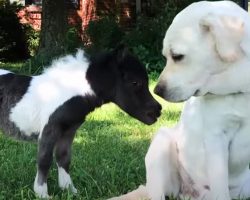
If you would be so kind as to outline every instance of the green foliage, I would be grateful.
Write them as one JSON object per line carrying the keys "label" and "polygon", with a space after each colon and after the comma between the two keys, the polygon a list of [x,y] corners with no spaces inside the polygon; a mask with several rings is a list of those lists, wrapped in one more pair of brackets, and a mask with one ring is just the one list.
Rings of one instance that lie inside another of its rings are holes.
{"label": "green foliage", "polygon": [[27,42],[29,53],[31,56],[34,56],[37,52],[39,46],[40,32],[41,31],[38,31],[34,30],[31,26],[27,25],[25,27],[25,32],[27,40],[26,40]]}
{"label": "green foliage", "polygon": [[65,42],[66,46],[65,49],[66,53],[69,52],[75,52],[76,49],[84,46],[83,45],[83,44],[78,31],[77,27],[70,27],[67,32],[66,35]]}
{"label": "green foliage", "polygon": [[50,51],[42,54],[36,54],[37,49],[39,45],[39,36],[40,32],[38,32],[32,29],[30,29],[30,34],[28,42],[31,51],[35,56],[32,57],[24,63],[22,67],[20,68],[19,73],[26,74],[34,75],[35,74],[39,74],[48,66],[49,66],[52,60],[67,54],[76,52],[77,48],[81,48],[82,46],[82,42],[80,38],[79,34],[76,28],[74,27],[69,27],[65,37],[65,41],[64,52],[61,54],[57,54],[57,52]]}
{"label": "green foliage", "polygon": [[14,3],[10,5],[9,1],[5,0],[1,0],[0,5],[0,61],[13,61],[22,59],[26,59],[29,56],[28,51],[25,35],[24,26],[19,23],[19,20],[16,14],[21,7],[20,5]]}
{"label": "green foliage", "polygon": [[89,45],[89,50],[92,51],[99,49],[111,49],[116,47],[122,40],[124,33],[117,23],[114,17],[104,17],[97,20],[93,21],[90,22],[86,30],[87,38],[91,43],[90,47]]}
{"label": "green foliage", "polygon": [[157,73],[161,72],[166,63],[165,58],[161,55],[162,47],[162,42],[166,32],[173,19],[176,15],[181,10],[188,5],[195,1],[193,0],[185,0],[171,1],[161,0],[154,4],[155,6],[147,13],[140,16],[137,20],[135,27],[128,32],[124,38],[124,43],[128,44],[132,48],[134,52],[143,62],[146,65],[148,72],[152,73],[153,72],[157,72]]}

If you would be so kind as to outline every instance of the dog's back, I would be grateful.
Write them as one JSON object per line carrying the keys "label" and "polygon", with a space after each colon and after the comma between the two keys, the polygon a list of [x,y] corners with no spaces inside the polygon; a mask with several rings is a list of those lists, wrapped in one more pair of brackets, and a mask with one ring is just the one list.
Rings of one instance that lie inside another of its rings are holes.
{"label": "dog's back", "polygon": [[28,137],[30,138],[25,137],[21,132],[14,124],[14,123],[9,120],[9,117],[11,108],[15,106],[18,101],[20,101],[24,94],[26,93],[32,78],[28,76],[21,75],[17,75],[6,70],[1,69],[0,72],[0,126],[2,131],[6,134],[19,139],[35,139],[32,137]]}

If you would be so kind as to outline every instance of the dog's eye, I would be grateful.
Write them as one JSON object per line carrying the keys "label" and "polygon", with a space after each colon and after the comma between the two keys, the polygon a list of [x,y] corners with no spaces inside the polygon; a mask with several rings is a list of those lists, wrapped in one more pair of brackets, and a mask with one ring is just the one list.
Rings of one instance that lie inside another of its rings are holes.
{"label": "dog's eye", "polygon": [[176,62],[183,60],[184,56],[183,54],[172,54],[172,59]]}

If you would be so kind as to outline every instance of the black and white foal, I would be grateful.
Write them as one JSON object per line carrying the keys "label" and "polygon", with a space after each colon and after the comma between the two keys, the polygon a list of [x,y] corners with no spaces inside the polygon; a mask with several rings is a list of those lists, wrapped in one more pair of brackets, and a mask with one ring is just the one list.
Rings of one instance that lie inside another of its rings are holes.
{"label": "black and white foal", "polygon": [[70,55],[59,59],[53,62],[51,67],[49,68],[41,75],[32,77],[28,76],[18,75],[5,70],[0,70],[0,126],[4,133],[18,138],[27,139],[39,137],[37,172],[34,184],[34,190],[39,197],[44,198],[48,198],[47,183],[47,175],[52,162],[54,150],[58,167],[59,185],[62,189],[70,189],[73,193],[77,192],[71,180],[69,173],[69,168],[71,156],[71,147],[76,131],[83,122],[87,114],[103,104],[109,102],[113,102],[130,115],[147,124],[151,124],[155,122],[160,115],[161,105],[153,98],[148,89],[148,79],[144,66],[133,56],[122,49],[108,53],[104,53],[89,59],[86,59],[83,51],[79,50],[75,56]]}

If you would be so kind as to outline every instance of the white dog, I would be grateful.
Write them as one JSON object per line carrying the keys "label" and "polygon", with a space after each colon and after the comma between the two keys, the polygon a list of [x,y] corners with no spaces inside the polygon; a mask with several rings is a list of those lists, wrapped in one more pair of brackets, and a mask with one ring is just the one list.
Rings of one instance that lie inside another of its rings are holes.
{"label": "white dog", "polygon": [[[168,196],[199,200],[229,200],[235,198],[250,198],[250,172],[249,168],[250,154],[250,94],[246,93],[250,91],[250,15],[231,1],[209,2],[203,2],[193,3],[177,15],[168,30],[163,42],[163,54],[167,59],[167,64],[160,77],[155,92],[168,101],[179,102],[189,99],[185,104],[179,123],[173,128],[163,128],[158,131],[151,144],[145,159],[147,175],[147,181],[146,186],[141,186],[135,191],[113,199],[120,200],[135,200],[140,199],[163,200]],[[214,93],[199,97],[191,97],[193,96],[203,95],[209,92]],[[241,92],[243,94],[230,94]]]}

